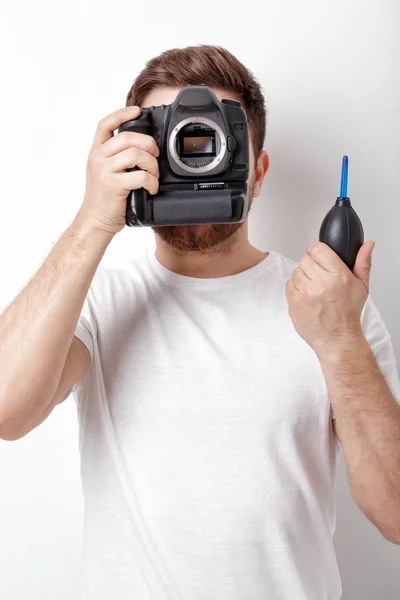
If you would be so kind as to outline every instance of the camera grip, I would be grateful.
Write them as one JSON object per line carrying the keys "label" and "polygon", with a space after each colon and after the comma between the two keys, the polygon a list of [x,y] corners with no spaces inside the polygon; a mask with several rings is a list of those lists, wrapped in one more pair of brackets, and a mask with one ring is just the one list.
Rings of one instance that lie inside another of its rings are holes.
{"label": "camera grip", "polygon": [[[144,213],[144,207],[146,206],[148,194],[147,190],[144,188],[137,188],[139,189],[131,190],[126,200],[126,210],[125,221],[128,226],[141,226],[144,224],[138,219],[138,214],[143,215]],[[127,172],[135,171],[139,171],[141,169],[138,167],[135,167],[126,169]]]}
{"label": "camera grip", "polygon": [[[127,198],[126,214],[125,221],[128,226],[142,226],[143,224],[139,218],[138,215],[143,217],[147,212],[145,209],[148,198],[148,192],[143,187],[135,190],[131,190]],[[143,108],[139,117],[124,123],[119,127],[118,132],[127,131],[149,135],[152,133],[153,124],[149,118],[146,108]],[[136,171],[140,170],[140,168],[135,166],[135,167],[126,169],[127,172]]]}

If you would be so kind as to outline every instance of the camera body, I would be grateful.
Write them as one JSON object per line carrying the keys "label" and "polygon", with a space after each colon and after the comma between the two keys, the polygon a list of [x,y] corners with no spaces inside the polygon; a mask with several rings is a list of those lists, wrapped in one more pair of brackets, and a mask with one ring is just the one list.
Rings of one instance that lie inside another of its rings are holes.
{"label": "camera body", "polygon": [[[153,197],[143,188],[131,191],[127,198],[126,223],[130,226],[158,226],[187,224],[233,223],[245,221],[248,211],[249,143],[247,115],[239,102],[228,99],[219,100],[211,88],[203,85],[198,86],[188,85],[180,91],[172,104],[142,108],[140,116],[121,125],[117,132],[128,131],[153,135],[160,150],[159,161],[159,190]],[[136,166],[126,171],[137,170]]]}

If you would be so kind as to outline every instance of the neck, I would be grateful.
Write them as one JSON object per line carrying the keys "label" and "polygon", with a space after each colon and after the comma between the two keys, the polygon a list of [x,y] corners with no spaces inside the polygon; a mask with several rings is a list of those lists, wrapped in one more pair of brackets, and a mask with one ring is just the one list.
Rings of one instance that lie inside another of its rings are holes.
{"label": "neck", "polygon": [[182,252],[167,243],[156,234],[156,249],[155,256],[162,265],[173,272],[190,277],[207,278],[215,278],[233,275],[249,269],[265,259],[268,253],[260,251],[250,244],[248,239],[247,220],[230,238],[208,250]]}

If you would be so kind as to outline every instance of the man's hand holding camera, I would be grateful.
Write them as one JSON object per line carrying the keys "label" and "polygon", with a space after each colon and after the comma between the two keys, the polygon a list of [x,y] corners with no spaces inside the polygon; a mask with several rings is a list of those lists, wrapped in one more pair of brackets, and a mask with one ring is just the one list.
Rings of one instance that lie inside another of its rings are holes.
{"label": "man's hand holding camera", "polygon": [[[125,131],[114,136],[114,131],[123,123],[140,115],[140,107],[134,106],[118,110],[101,120],[98,125],[87,162],[85,198],[77,216],[90,226],[114,235],[125,227],[126,199],[131,190],[144,188],[152,195],[157,193],[159,184],[159,170],[157,158],[160,153],[155,140],[152,136],[140,133]],[[126,169],[138,166],[138,170],[127,172]]]}

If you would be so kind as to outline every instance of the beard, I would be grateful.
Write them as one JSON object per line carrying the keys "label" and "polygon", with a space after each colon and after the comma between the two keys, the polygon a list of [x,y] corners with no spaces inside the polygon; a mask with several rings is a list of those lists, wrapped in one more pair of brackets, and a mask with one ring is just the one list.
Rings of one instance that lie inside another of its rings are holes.
{"label": "beard", "polygon": [[[216,253],[228,249],[234,244],[238,231],[243,225],[245,221],[240,223],[220,224],[184,225],[177,225],[152,227],[153,232],[160,237],[176,254],[200,253]],[[252,206],[254,187],[254,180],[250,185],[248,215]]]}

